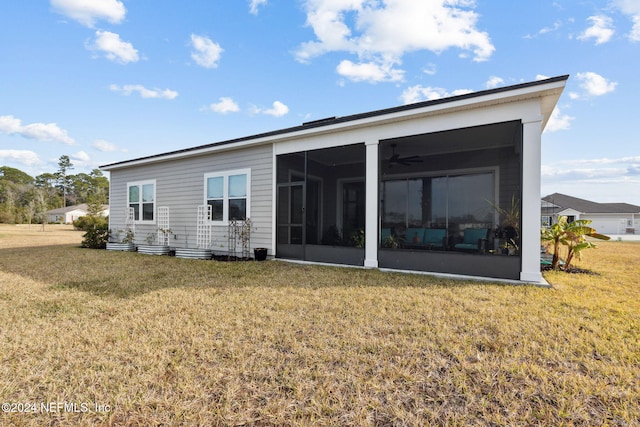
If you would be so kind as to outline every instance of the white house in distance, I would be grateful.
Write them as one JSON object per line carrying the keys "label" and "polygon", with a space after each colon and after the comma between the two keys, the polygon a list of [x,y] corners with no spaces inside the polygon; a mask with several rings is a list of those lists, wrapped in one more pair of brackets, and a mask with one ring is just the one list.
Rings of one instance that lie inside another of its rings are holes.
{"label": "white house in distance", "polygon": [[541,220],[544,227],[556,223],[559,216],[567,216],[570,221],[577,220],[592,220],[591,226],[601,234],[612,235],[627,235],[640,234],[640,206],[624,203],[599,203],[562,194],[555,193],[542,198]]}
{"label": "white house in distance", "polygon": [[[157,208],[168,207],[174,247],[196,247],[196,221],[198,205],[211,206],[211,215],[207,219],[213,231],[212,250],[224,253],[228,220],[250,218],[254,227],[250,247],[266,247],[271,256],[287,259],[435,273],[506,279],[527,282],[542,282],[539,256],[541,135],[566,84],[568,75],[344,117],[333,117],[290,128],[104,165],[100,169],[110,172],[110,228],[124,228],[127,209],[133,207],[137,243],[157,230]],[[495,207],[510,208],[514,200],[520,213],[514,252],[503,251],[505,233],[495,233],[503,221]]]}
{"label": "white house in distance", "polygon": [[[47,223],[59,223],[70,224],[77,219],[88,214],[89,208],[87,204],[81,204],[55,209],[47,211]],[[109,205],[104,205],[100,215],[105,216],[109,215]]]}

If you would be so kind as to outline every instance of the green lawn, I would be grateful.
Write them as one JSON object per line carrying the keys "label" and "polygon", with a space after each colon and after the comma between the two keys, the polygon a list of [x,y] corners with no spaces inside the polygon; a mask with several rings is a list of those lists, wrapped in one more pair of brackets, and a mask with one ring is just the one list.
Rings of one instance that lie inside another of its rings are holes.
{"label": "green lawn", "polygon": [[[82,249],[74,245],[55,245],[50,234],[40,246],[44,233],[25,236],[13,230],[0,228],[0,401],[13,403],[8,410],[26,409],[24,404],[36,404],[37,413],[1,412],[0,425],[492,425],[640,425],[640,243],[603,242],[577,265],[597,274],[545,273],[553,288],[459,282],[425,276],[272,262],[224,263]],[[68,230],[57,244],[79,238]]]}

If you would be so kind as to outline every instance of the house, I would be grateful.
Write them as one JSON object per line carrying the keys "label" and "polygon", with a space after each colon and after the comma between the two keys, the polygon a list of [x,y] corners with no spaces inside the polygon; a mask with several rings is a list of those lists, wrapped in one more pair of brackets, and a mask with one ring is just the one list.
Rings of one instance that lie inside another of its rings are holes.
{"label": "house", "polygon": [[[377,268],[505,279],[526,282],[542,282],[539,254],[541,135],[565,86],[568,76],[559,77],[342,117],[331,117],[280,130],[104,165],[100,169],[110,172],[110,228],[123,228],[128,221],[134,221],[137,243],[158,231],[158,211],[169,212],[172,247],[198,247],[198,206],[212,234],[210,246],[216,251],[226,251],[228,220],[250,218],[253,225],[250,247],[266,247],[270,256],[284,259],[363,266]],[[505,221],[497,208],[517,210],[518,222],[504,234],[499,228]]]}
{"label": "house", "polygon": [[624,203],[599,203],[562,194],[555,193],[542,198],[541,219],[543,226],[548,226],[556,222],[559,216],[567,216],[569,221],[578,220],[592,220],[590,226],[597,230],[600,234],[613,235],[640,234],[640,206]]}
{"label": "house", "polygon": [[[47,218],[47,222],[52,223],[59,223],[70,224],[80,217],[88,214],[89,208],[87,204],[81,204],[50,210],[46,212]],[[109,215],[109,205],[104,205],[100,215],[105,216]]]}

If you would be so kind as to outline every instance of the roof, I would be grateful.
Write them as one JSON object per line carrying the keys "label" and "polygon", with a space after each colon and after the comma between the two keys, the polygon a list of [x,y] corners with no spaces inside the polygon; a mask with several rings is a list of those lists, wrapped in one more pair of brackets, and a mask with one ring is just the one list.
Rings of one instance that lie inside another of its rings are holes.
{"label": "roof", "polygon": [[553,194],[543,197],[542,200],[556,206],[554,209],[555,212],[566,209],[571,209],[583,213],[600,213],[623,214],[632,213],[636,214],[640,213],[640,206],[624,203],[600,203],[574,197],[558,193],[553,193]]}
{"label": "roof", "polygon": [[[347,125],[355,126],[359,122],[366,126],[375,120],[382,121],[388,116],[389,120],[425,110],[432,113],[440,107],[450,106],[451,108],[458,103],[467,108],[473,101],[482,102],[484,97],[489,102],[505,102],[504,98],[521,96],[531,98],[547,84],[558,98],[569,75],[563,75],[542,80],[469,93],[450,97],[416,103],[347,116],[329,118],[306,122],[301,125],[269,132],[173,151],[109,164],[100,166],[100,169],[108,171],[114,169],[193,155],[199,155],[223,146],[234,145],[242,145],[248,143],[270,142],[280,137],[288,135],[295,136],[303,135],[312,132],[320,132],[325,129],[334,129],[343,127]],[[548,119],[555,105],[555,100],[545,113],[544,125]]]}
{"label": "roof", "polygon": [[[69,206],[66,207],[49,210],[45,213],[52,215],[64,214],[73,211],[78,210],[86,212],[89,212],[89,208],[88,204],[84,203],[85,204],[81,204]],[[107,210],[109,207],[108,205],[104,205],[102,206],[103,210]]]}

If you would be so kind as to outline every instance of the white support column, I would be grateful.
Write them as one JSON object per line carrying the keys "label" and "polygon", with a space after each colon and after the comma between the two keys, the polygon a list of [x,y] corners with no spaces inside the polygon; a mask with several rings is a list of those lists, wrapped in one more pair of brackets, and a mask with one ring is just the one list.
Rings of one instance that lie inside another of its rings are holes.
{"label": "white support column", "polygon": [[379,220],[378,215],[379,197],[378,193],[379,189],[379,165],[378,140],[370,140],[365,142],[366,150],[366,204],[365,227],[365,254],[364,267],[378,268],[378,242]]}
{"label": "white support column", "polygon": [[521,215],[522,227],[520,239],[520,246],[522,261],[520,280],[530,282],[542,282],[543,278],[540,269],[540,225],[541,203],[541,151],[542,117],[523,122],[522,177],[523,175],[522,200],[522,211]]}

